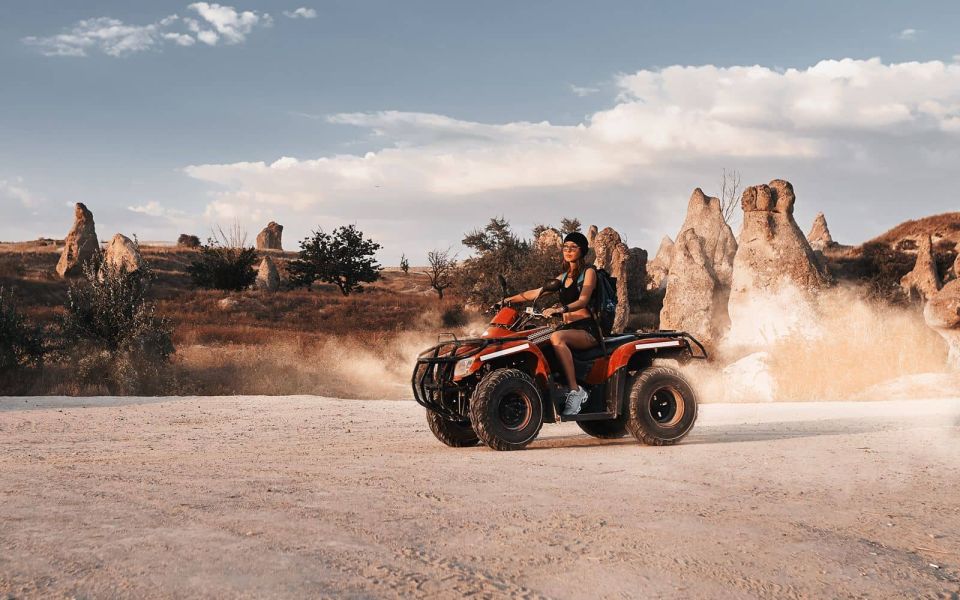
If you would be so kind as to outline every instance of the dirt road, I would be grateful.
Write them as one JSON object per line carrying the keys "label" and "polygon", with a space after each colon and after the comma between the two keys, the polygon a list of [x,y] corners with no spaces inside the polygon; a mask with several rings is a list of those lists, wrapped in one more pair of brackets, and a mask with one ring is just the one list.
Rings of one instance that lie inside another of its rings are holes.
{"label": "dirt road", "polygon": [[432,439],[420,408],[411,402],[333,400],[313,397],[226,397],[165,399],[0,399],[0,597],[460,597],[926,597],[957,598],[960,593],[960,400],[703,406],[697,427],[684,444],[670,448],[642,447],[628,439],[603,442],[584,436],[575,425],[546,426],[539,440],[526,452],[500,453],[481,448],[450,450]]}

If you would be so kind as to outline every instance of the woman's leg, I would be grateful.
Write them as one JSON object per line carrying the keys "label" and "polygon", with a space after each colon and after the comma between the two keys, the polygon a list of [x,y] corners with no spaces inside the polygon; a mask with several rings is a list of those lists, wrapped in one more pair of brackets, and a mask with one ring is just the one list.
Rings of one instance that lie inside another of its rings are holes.
{"label": "woman's leg", "polygon": [[592,335],[582,330],[568,329],[554,332],[550,338],[555,354],[560,362],[571,390],[579,389],[576,381],[574,364],[571,349],[584,350],[596,346],[597,342]]}

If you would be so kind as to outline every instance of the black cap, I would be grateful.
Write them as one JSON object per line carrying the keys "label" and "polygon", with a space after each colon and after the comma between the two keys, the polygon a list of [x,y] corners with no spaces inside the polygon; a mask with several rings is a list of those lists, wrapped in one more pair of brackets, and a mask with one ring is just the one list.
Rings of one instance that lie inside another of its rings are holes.
{"label": "black cap", "polygon": [[581,253],[581,257],[586,257],[589,247],[588,240],[582,233],[574,231],[567,234],[562,242],[572,242],[579,246]]}

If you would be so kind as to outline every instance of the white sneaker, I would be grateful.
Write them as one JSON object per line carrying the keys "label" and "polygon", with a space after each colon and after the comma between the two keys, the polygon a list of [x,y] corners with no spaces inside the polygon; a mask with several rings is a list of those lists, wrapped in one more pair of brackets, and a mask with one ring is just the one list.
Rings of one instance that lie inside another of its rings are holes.
{"label": "white sneaker", "polygon": [[571,390],[567,395],[565,399],[565,406],[563,414],[569,416],[579,414],[582,406],[588,399],[588,393],[581,387],[576,390]]}

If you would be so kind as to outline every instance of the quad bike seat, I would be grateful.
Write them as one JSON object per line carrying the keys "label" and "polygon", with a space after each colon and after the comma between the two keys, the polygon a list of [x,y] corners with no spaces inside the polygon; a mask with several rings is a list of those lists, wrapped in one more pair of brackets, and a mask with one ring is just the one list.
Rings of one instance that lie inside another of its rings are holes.
{"label": "quad bike seat", "polygon": [[609,356],[616,349],[625,344],[636,340],[636,335],[628,334],[604,338],[604,344],[606,352],[599,344],[587,350],[572,350],[573,357],[577,361],[587,362],[592,361],[603,356]]}

